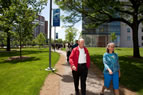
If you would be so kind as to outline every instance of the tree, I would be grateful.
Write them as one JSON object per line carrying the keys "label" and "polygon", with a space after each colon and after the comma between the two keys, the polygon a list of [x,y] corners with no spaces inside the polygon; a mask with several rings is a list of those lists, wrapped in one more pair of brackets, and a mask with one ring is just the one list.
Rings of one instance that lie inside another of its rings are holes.
{"label": "tree", "polygon": [[[124,0],[126,1],[120,0],[83,0],[55,0],[56,4],[62,9],[69,12],[70,13],[69,16],[64,17],[64,21],[70,22],[71,23],[75,23],[82,19],[87,19],[89,20],[89,24],[86,26],[95,27],[96,27],[104,23],[107,23],[115,21],[119,21],[125,23],[131,27],[133,32],[132,34],[133,38],[133,56],[139,58],[140,56],[139,48],[138,35],[139,24],[142,22],[143,22],[143,0]],[[84,18],[81,17],[83,16]]]}
{"label": "tree", "polygon": [[64,41],[62,39],[58,39],[54,41],[57,43],[62,43]]}
{"label": "tree", "polygon": [[40,46],[42,46],[46,44],[46,39],[45,35],[41,32],[36,38],[36,40],[35,38],[36,42],[39,46],[40,49]]}
{"label": "tree", "polygon": [[0,0],[0,8],[1,6],[0,11],[0,15],[1,13],[0,18],[0,26],[2,30],[6,33],[7,33],[7,51],[10,51],[10,40],[11,36],[10,38],[11,33],[10,30],[12,30],[12,24],[14,23],[15,17],[15,11],[14,13],[12,6],[11,8],[12,2],[12,0]]}
{"label": "tree", "polygon": [[18,48],[19,44],[18,40],[18,36],[16,32],[11,32],[11,41],[10,39],[11,43],[11,46],[14,47]]}
{"label": "tree", "polygon": [[0,32],[0,45],[2,48],[5,44],[6,46],[6,33],[4,32]]}
{"label": "tree", "polygon": [[36,17],[36,12],[30,8],[28,7],[27,2],[26,0],[20,0],[22,1],[17,1],[15,5],[15,3],[12,5],[11,6],[12,9],[15,13],[15,19],[13,25],[14,29],[13,29],[16,35],[17,40],[19,41],[20,51],[20,58],[22,58],[22,45],[25,40],[26,42],[26,39],[24,39],[29,37],[29,35],[32,35],[32,31],[33,31],[35,25],[33,24],[32,23]]}
{"label": "tree", "polygon": [[114,31],[112,34],[111,32],[111,41],[114,42],[117,38],[116,34],[115,33]]}
{"label": "tree", "polygon": [[[14,25],[17,19],[16,17],[17,13],[16,13],[18,9],[19,11],[22,10],[17,8],[17,7],[19,4],[19,2],[24,2],[25,5],[32,10],[36,12],[36,15],[40,13],[42,10],[43,8],[44,10],[44,5],[48,4],[47,3],[47,0],[0,0],[0,27],[3,31],[7,33],[7,51],[10,51],[10,47],[11,45],[10,46],[11,33],[12,29],[13,31]],[[36,17],[35,15],[34,17]]]}
{"label": "tree", "polygon": [[91,39],[89,37],[85,37],[87,38],[84,40],[86,40],[85,44],[90,45]]}
{"label": "tree", "polygon": [[66,29],[65,32],[66,33],[65,37],[66,41],[71,42],[73,42],[77,34],[78,30],[76,28],[70,27]]}

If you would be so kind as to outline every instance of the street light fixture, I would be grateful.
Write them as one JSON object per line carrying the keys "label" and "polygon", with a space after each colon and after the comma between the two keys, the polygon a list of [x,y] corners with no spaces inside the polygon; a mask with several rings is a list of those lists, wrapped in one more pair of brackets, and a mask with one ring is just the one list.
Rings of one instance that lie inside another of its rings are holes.
{"label": "street light fixture", "polygon": [[52,68],[51,65],[51,30],[52,26],[51,26],[52,12],[52,0],[50,0],[50,11],[49,16],[50,14],[49,21],[49,67],[44,70],[48,71],[52,71],[52,72],[56,70]]}

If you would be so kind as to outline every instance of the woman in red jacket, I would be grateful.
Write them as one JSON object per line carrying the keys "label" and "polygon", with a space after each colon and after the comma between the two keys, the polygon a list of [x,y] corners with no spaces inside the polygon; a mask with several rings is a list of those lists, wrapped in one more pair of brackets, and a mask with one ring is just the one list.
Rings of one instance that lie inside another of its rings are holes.
{"label": "woman in red jacket", "polygon": [[78,47],[77,47],[73,49],[71,54],[69,60],[71,67],[73,76],[75,89],[76,95],[79,95],[79,87],[78,89],[79,83],[79,77],[81,80],[81,95],[86,95],[86,80],[88,72],[88,69],[90,65],[90,57],[87,49],[84,45],[84,39],[79,39],[78,45],[79,43]]}

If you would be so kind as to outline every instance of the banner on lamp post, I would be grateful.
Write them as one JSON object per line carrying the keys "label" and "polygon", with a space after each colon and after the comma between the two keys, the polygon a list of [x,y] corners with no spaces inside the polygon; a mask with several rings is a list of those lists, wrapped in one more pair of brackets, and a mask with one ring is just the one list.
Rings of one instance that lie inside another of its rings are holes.
{"label": "banner on lamp post", "polygon": [[60,9],[53,9],[53,27],[61,26],[60,25]]}
{"label": "banner on lamp post", "polygon": [[58,39],[58,33],[56,33],[56,39]]}

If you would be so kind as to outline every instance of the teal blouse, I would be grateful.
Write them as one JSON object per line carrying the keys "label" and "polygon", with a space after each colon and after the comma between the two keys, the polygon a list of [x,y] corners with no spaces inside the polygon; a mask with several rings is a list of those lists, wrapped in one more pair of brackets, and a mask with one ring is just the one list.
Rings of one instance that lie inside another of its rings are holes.
{"label": "teal blouse", "polygon": [[106,69],[110,68],[111,69],[113,73],[115,73],[119,71],[120,67],[118,59],[118,55],[115,53],[104,53],[103,57],[104,71],[103,70],[104,74],[109,74],[108,70]]}

